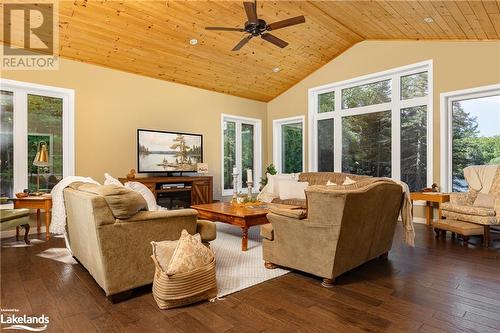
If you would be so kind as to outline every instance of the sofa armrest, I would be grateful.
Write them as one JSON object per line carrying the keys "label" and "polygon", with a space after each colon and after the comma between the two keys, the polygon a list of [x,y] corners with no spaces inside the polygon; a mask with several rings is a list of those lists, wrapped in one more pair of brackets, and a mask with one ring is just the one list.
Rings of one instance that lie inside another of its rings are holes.
{"label": "sofa armrest", "polygon": [[193,209],[181,209],[179,210],[172,210],[150,211],[141,211],[131,217],[127,219],[117,219],[116,221],[120,223],[140,222],[145,221],[160,220],[164,219],[167,220],[173,218],[184,218],[182,217],[191,218],[195,218],[196,220],[197,215],[197,211]]}
{"label": "sofa armrest", "polygon": [[269,209],[270,213],[287,217],[300,220],[306,218],[307,216],[307,211],[304,209],[290,209],[284,208],[270,207]]}
{"label": "sofa armrest", "polygon": [[214,222],[205,220],[197,220],[196,232],[200,234],[202,242],[207,242],[215,240],[217,235],[216,230],[216,226]]}

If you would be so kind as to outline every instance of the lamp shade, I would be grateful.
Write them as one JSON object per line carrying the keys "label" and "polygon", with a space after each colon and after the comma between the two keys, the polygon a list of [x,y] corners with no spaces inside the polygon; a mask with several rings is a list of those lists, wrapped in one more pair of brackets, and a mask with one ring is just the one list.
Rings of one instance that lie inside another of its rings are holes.
{"label": "lamp shade", "polygon": [[32,164],[38,167],[48,166],[49,164],[49,156],[46,143],[44,142],[40,142],[38,146],[38,149],[36,155]]}

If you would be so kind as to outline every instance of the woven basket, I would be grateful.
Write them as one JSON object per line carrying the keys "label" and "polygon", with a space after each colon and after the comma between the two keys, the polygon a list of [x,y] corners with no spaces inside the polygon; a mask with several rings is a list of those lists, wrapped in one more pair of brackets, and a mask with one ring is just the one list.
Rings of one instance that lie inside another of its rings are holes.
{"label": "woven basket", "polygon": [[155,274],[153,282],[153,296],[160,309],[168,309],[178,307],[213,298],[217,296],[216,271],[215,259],[207,265],[190,272],[176,274],[169,276],[164,272],[154,256],[151,256],[155,264]]}

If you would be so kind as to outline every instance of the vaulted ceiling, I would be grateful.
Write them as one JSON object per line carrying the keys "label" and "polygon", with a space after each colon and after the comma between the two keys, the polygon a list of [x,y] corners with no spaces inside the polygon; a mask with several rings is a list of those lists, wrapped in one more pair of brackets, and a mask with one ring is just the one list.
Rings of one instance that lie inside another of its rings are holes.
{"label": "vaulted ceiling", "polygon": [[[210,26],[242,27],[246,19],[242,1],[75,1],[60,3],[60,55],[63,57],[220,92],[262,101],[269,101],[356,43],[365,40],[407,39],[414,40],[468,39],[475,40],[500,39],[500,1],[257,1],[258,17],[265,19],[268,23],[299,15],[306,16],[306,23],[274,31],[276,36],[290,42],[289,46],[281,49],[259,38],[254,38],[238,52],[231,51],[234,45],[244,37],[243,33],[207,31],[203,27]],[[193,38],[199,39],[198,45],[193,46],[188,42]],[[282,70],[274,74],[274,67],[278,67]]]}

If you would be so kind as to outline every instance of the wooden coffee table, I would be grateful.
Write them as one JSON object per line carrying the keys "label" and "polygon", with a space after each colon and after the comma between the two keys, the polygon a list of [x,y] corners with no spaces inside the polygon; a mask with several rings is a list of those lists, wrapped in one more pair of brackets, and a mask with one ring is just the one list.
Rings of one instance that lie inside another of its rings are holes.
{"label": "wooden coffee table", "polygon": [[255,206],[232,205],[226,202],[220,202],[216,203],[205,204],[193,205],[190,207],[197,210],[199,218],[214,221],[222,222],[240,227],[242,231],[242,251],[246,251],[248,244],[248,230],[250,227],[269,223],[266,216],[269,211],[269,207],[286,208],[292,209],[301,207],[296,206],[277,204],[266,204],[261,207]]}

